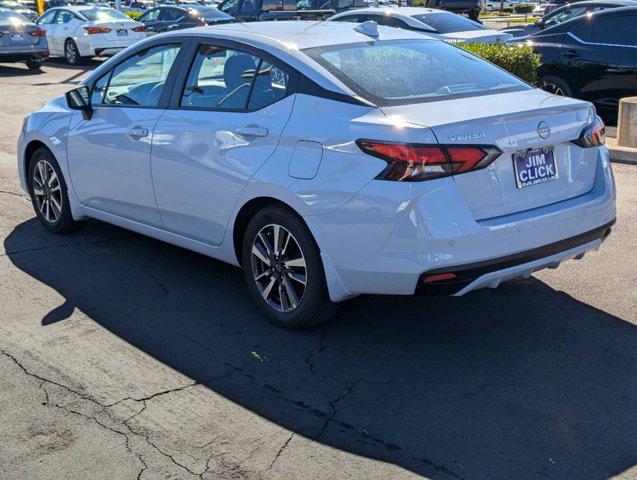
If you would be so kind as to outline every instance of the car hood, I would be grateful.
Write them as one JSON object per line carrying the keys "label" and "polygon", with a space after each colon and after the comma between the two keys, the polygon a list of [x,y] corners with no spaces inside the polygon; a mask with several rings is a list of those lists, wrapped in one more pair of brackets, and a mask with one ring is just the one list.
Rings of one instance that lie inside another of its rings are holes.
{"label": "car hood", "polygon": [[479,42],[484,43],[492,43],[505,42],[513,37],[511,34],[498,32],[494,30],[472,30],[470,31],[456,32],[444,34],[440,34],[440,39],[447,41],[461,43]]}

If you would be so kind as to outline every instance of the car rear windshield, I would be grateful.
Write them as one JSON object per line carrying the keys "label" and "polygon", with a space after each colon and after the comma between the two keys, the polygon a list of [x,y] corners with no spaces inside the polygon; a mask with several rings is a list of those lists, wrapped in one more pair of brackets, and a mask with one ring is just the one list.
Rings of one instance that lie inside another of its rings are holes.
{"label": "car rear windshield", "polygon": [[27,18],[19,14],[12,12],[0,9],[0,24],[9,24],[16,25],[20,24],[31,23]]}
{"label": "car rear windshield", "polygon": [[442,34],[452,33],[464,31],[484,30],[488,29],[482,25],[467,18],[453,13],[434,13],[432,14],[423,14],[415,15],[414,18],[426,24]]}
{"label": "car rear windshield", "polygon": [[529,85],[501,69],[459,48],[440,41],[415,39],[369,42],[334,45],[306,49],[302,51],[335,76],[361,97],[379,106],[401,105],[532,89]]}
{"label": "car rear windshield", "polygon": [[90,21],[130,20],[130,17],[119,11],[113,9],[101,8],[94,8],[92,9],[81,10],[80,13]]}
{"label": "car rear windshield", "polygon": [[206,20],[227,20],[232,18],[231,16],[221,11],[214,8],[208,7],[197,9],[200,16]]}

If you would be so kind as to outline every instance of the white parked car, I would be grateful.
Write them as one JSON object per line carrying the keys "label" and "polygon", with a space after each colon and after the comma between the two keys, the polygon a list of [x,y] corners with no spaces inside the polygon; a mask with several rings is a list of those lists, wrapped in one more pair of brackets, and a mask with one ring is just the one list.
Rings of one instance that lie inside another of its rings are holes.
{"label": "white parked car", "polygon": [[502,10],[512,11],[515,6],[524,3],[531,3],[529,2],[522,2],[518,0],[505,0],[501,3],[500,1],[496,0],[487,0],[485,3],[485,7],[487,11],[497,10],[504,9]]}
{"label": "white parked car", "polygon": [[460,43],[469,42],[494,43],[503,43],[512,38],[512,34],[502,33],[488,28],[463,16],[442,10],[419,7],[388,8],[382,7],[371,7],[346,11],[335,15],[327,19],[331,21],[352,22],[359,23],[367,21],[373,21],[380,25],[410,30],[428,35],[442,40]]}
{"label": "white parked car", "polygon": [[243,267],[248,290],[263,315],[280,326],[301,328],[322,322],[336,314],[338,302],[362,294],[411,295],[424,289],[461,295],[576,258],[600,247],[616,217],[615,188],[602,124],[591,103],[549,94],[457,47],[408,30],[346,23],[297,21],[230,24],[179,31],[153,36],[100,65],[77,88],[49,102],[26,118],[17,149],[20,180],[42,225],[52,233],[70,233],[83,219],[96,218]]}
{"label": "white parked car", "polygon": [[84,59],[96,56],[112,55],[137,42],[147,37],[146,28],[142,23],[133,20],[124,14],[114,9],[94,6],[70,6],[49,9],[35,22],[46,31],[46,36],[51,56],[64,56],[69,64],[75,64],[79,63]]}

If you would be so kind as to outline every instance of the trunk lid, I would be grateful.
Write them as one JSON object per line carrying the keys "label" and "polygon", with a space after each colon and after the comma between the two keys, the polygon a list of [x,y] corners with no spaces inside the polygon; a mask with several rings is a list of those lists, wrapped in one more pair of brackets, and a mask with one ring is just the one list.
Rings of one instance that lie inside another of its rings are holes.
{"label": "trunk lid", "polygon": [[[550,95],[538,89],[524,91],[392,107],[383,107],[383,113],[431,128],[441,145],[494,145],[504,152],[488,168],[453,176],[454,180],[475,220],[484,220],[536,208],[584,194],[592,189],[596,172],[597,148],[583,149],[570,142],[579,137],[582,130],[592,119],[592,110],[588,103],[568,98]],[[514,153],[544,148],[552,148],[558,177],[544,183],[518,188],[513,158]],[[540,136],[540,122],[551,129],[546,139]]]}
{"label": "trunk lid", "polygon": [[27,46],[36,45],[40,39],[30,33],[40,30],[36,25],[30,24],[16,24],[14,25],[0,24],[0,45],[11,47]]}
{"label": "trunk lid", "polygon": [[123,20],[121,21],[97,21],[89,23],[90,26],[106,28],[111,30],[107,33],[103,34],[103,38],[116,43],[119,42],[125,42],[132,36],[138,36],[137,32],[134,32],[133,29],[142,25],[141,23],[133,20],[129,21]]}
{"label": "trunk lid", "polygon": [[496,32],[492,30],[472,30],[468,31],[464,31],[442,34],[442,39],[449,42],[450,41],[458,43],[467,43],[476,42],[493,44],[507,41],[514,37],[512,34],[506,33]]}

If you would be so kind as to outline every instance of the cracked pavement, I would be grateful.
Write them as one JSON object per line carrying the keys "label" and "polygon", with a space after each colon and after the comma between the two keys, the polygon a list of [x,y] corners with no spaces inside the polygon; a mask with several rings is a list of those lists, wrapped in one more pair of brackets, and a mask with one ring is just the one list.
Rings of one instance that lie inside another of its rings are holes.
{"label": "cracked pavement", "polygon": [[70,236],[48,235],[36,222],[29,199],[18,187],[15,146],[23,116],[49,97],[71,88],[81,71],[56,61],[45,66],[43,74],[30,74],[21,66],[0,65],[0,236],[0,479],[79,479],[486,479],[637,479],[637,256],[634,251],[637,199],[637,167],[614,165],[619,188],[619,220],[601,251],[525,280],[508,282],[495,291],[483,290],[461,297],[363,297],[349,302],[338,321],[308,332],[288,332],[266,324],[251,305],[239,269],[99,222],[89,222],[83,230]]}

